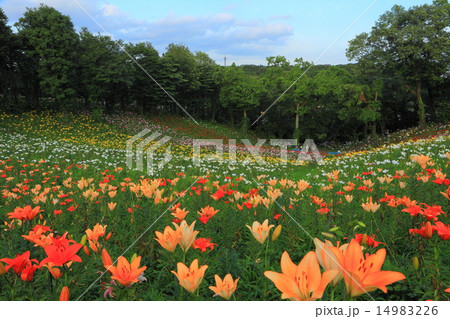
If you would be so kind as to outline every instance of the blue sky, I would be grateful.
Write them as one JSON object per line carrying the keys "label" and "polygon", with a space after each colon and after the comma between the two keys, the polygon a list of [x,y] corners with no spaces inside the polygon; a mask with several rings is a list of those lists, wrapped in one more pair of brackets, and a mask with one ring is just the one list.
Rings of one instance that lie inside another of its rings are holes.
{"label": "blue sky", "polygon": [[37,7],[40,3],[44,3],[71,17],[76,29],[85,26],[93,33],[105,33],[80,8],[76,2],[82,6],[115,38],[130,42],[139,42],[148,41],[162,54],[169,43],[182,44],[188,46],[191,51],[204,51],[218,63],[222,64],[225,55],[229,64],[266,64],[265,57],[280,55],[286,56],[290,62],[299,57],[317,64],[340,64],[349,63],[344,54],[349,41],[360,33],[369,31],[380,15],[389,10],[396,4],[408,7],[432,2],[432,0],[379,0],[371,8],[341,39],[318,60],[321,53],[329,47],[353,21],[365,11],[376,0],[286,0],[282,1],[264,0],[217,1],[213,0],[160,0],[156,1],[112,0],[0,0],[0,7],[4,10],[12,24],[22,16],[26,7]]}

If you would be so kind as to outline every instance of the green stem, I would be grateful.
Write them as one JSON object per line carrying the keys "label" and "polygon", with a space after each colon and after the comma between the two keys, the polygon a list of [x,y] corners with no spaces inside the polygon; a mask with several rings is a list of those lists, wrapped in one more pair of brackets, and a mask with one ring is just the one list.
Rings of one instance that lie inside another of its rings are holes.
{"label": "green stem", "polygon": [[[264,261],[264,266],[263,273],[267,268],[267,259],[269,243],[269,238],[267,238],[266,241],[267,241],[266,245]],[[264,279],[264,289],[263,294],[264,292],[263,300],[266,300],[267,296],[267,277],[266,279],[264,275],[263,277]]]}
{"label": "green stem", "polygon": [[12,283],[11,290],[11,301],[14,301],[15,297],[15,291],[14,287],[16,283],[17,279],[17,276],[14,276],[13,285]]}
{"label": "green stem", "polygon": [[79,265],[79,269],[74,281],[76,283],[78,280],[79,275],[81,274],[82,264],[81,262]]}
{"label": "green stem", "polygon": [[34,300],[33,295],[33,283],[31,282],[29,282],[29,286],[30,298],[29,296],[31,302],[32,301]]}
{"label": "green stem", "polygon": [[335,288],[337,287],[333,286],[332,286],[330,294],[330,301],[334,301]]}
{"label": "green stem", "polygon": [[179,294],[180,298],[179,296],[179,301],[183,301],[183,296],[184,290],[183,292],[183,288],[180,284],[180,296]]}
{"label": "green stem", "polygon": [[[440,274],[438,265],[439,253],[438,255],[437,243],[436,238],[433,243],[434,259],[434,264],[436,271],[436,283],[440,283],[441,282],[440,278]],[[436,300],[438,296],[439,290],[439,284],[436,284],[435,290],[434,293],[434,299]],[[436,235],[435,237],[437,237]]]}

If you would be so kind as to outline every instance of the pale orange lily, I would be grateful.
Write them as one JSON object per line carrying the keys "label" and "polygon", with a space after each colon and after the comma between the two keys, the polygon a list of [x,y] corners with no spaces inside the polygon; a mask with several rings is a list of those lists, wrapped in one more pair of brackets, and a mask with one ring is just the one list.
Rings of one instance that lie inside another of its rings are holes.
{"label": "pale orange lily", "polygon": [[349,203],[353,200],[353,195],[346,195],[344,196],[346,201]]}
{"label": "pale orange lily", "polygon": [[264,224],[260,224],[258,221],[254,221],[254,222],[251,227],[247,225],[246,225],[250,230],[252,233],[254,237],[259,243],[263,244],[269,235],[269,232],[272,227],[274,227],[274,225],[268,225],[268,219],[267,219],[262,223]]}
{"label": "pale orange lily", "polygon": [[423,169],[425,169],[428,163],[431,159],[429,156],[423,155],[411,155],[410,158],[413,161],[418,163],[422,168]]}
{"label": "pale orange lily", "polygon": [[[328,240],[325,240],[325,243],[316,238],[314,238],[314,243],[316,247],[316,255],[319,263],[324,270],[336,270],[340,271],[332,281],[332,286],[335,287],[343,277],[343,275],[337,258],[334,254],[330,248],[335,246]],[[344,251],[348,248],[348,244],[345,244],[339,247],[339,241],[336,246],[339,250]]]}
{"label": "pale orange lily", "polygon": [[138,268],[140,267],[141,256],[134,259],[131,264],[128,261],[124,256],[120,256],[118,260],[117,267],[115,266],[104,267],[108,268],[112,275],[111,278],[115,280],[124,286],[129,286],[129,285],[138,281],[138,277],[144,272],[147,267],[146,266]]}
{"label": "pale orange lily", "polygon": [[264,275],[271,280],[282,293],[281,299],[288,299],[298,301],[312,301],[321,298],[325,289],[331,280],[333,280],[338,273],[338,270],[328,270],[321,274],[319,265],[317,260],[316,253],[312,251],[307,253],[298,265],[295,265],[291,260],[288,253],[286,251],[282,254],[281,261],[281,267],[282,273],[279,273],[271,271],[265,271]]}
{"label": "pale orange lily", "polygon": [[231,274],[227,274],[224,278],[223,280],[217,275],[215,275],[215,278],[216,286],[210,286],[209,289],[211,289],[215,294],[215,296],[220,296],[225,299],[229,300],[234,292],[235,292],[239,278],[237,278],[234,282]]}
{"label": "pale orange lily", "polygon": [[237,286],[237,281],[238,283],[239,279],[238,277],[234,282],[232,277],[231,274],[227,274],[223,280],[217,275],[213,276],[216,281],[216,286],[209,286],[209,290],[210,289],[215,292],[215,296],[219,296],[229,301],[231,297],[236,290]]}
{"label": "pale orange lily", "polygon": [[189,268],[187,266],[180,262],[177,265],[177,272],[171,271],[178,279],[181,286],[191,293],[193,293],[197,290],[203,279],[205,271],[209,267],[206,265],[204,265],[199,268],[198,265],[198,259],[195,259],[191,264]]}
{"label": "pale orange lily", "polygon": [[347,288],[347,292],[350,297],[355,297],[360,295],[377,289],[378,288],[387,293],[387,288],[386,286],[397,281],[405,279],[405,277],[402,273],[393,271],[381,271],[381,268],[384,262],[387,250],[383,249],[378,250],[375,254],[363,256],[362,248],[358,242],[353,238],[346,250],[342,251],[335,247],[330,247],[330,248],[336,257],[340,265],[344,269],[343,274],[345,282]]}
{"label": "pale orange lily", "polygon": [[369,197],[368,201],[365,203],[360,204],[365,211],[374,213],[378,210],[381,205],[382,204],[378,204],[374,203],[373,204],[372,197]]}
{"label": "pale orange lily", "polygon": [[188,225],[186,221],[182,221],[179,227],[176,223],[173,223],[180,237],[180,241],[179,244],[183,251],[187,252],[194,242],[199,231],[194,231],[195,221],[190,225]]}
{"label": "pale orange lily", "polygon": [[158,232],[160,231],[155,231],[155,235],[158,237],[154,239],[162,246],[162,247],[170,252],[174,252],[177,246],[181,239],[181,232],[176,230],[173,230],[170,226],[166,226],[164,230],[164,233]]}

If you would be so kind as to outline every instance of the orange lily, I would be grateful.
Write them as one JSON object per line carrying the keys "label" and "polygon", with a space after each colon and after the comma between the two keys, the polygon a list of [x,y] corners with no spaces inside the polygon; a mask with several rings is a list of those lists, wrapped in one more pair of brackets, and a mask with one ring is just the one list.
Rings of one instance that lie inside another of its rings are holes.
{"label": "orange lily", "polygon": [[175,274],[178,279],[181,286],[191,293],[193,293],[197,290],[203,279],[204,274],[208,266],[204,265],[198,268],[198,259],[195,259],[191,264],[189,268],[187,266],[180,262],[177,265],[177,272],[170,271]]}
{"label": "orange lily", "polygon": [[[330,248],[335,246],[328,240],[325,240],[325,243],[316,238],[314,238],[314,243],[316,247],[316,255],[319,263],[324,270],[341,270],[337,258],[331,250]],[[342,271],[340,271],[332,281],[332,286],[335,287],[340,281],[343,277]],[[340,249],[338,250],[344,251],[347,249],[348,243],[340,246],[338,241],[335,247]]]}
{"label": "orange lily", "polygon": [[325,289],[331,280],[333,280],[338,273],[338,270],[328,270],[321,274],[319,265],[317,260],[316,253],[312,251],[307,253],[299,264],[300,265],[295,265],[291,260],[288,253],[286,251],[282,254],[281,261],[281,267],[282,273],[279,273],[271,271],[265,271],[264,275],[271,280],[282,293],[281,299],[288,299],[298,301],[312,301],[321,298]]}
{"label": "orange lily", "polygon": [[106,229],[107,225],[100,225],[98,222],[93,228],[93,230],[89,229],[85,230],[88,239],[90,248],[95,252],[97,252],[100,247],[99,243],[98,242],[99,237],[104,236],[106,232]]}
{"label": "orange lily", "polygon": [[190,212],[185,209],[176,208],[171,214],[172,215],[179,221],[185,220],[186,215]]}
{"label": "orange lily", "polygon": [[92,241],[97,242],[99,237],[104,236],[106,232],[106,229],[107,225],[100,225],[98,222],[93,228],[93,230],[89,229],[88,229],[85,231],[87,235],[87,239]]}
{"label": "orange lily", "polygon": [[446,240],[450,239],[450,225],[446,225],[443,223],[438,221],[438,222],[435,223],[435,228],[438,234],[441,238],[442,240]]}
{"label": "orange lily", "polygon": [[166,226],[164,230],[164,233],[158,232],[160,231],[155,231],[156,236],[158,237],[154,239],[164,248],[170,252],[174,252],[177,246],[181,239],[181,234],[178,230],[173,230],[170,226]]}
{"label": "orange lily", "polygon": [[[56,238],[52,238],[52,244],[45,247],[44,249],[47,255],[47,258],[43,259],[40,264],[43,265],[51,261],[55,266],[61,266],[71,261],[78,262],[82,262],[81,257],[75,254],[82,248],[82,245],[74,242],[75,241],[66,239],[67,232],[62,237]],[[69,245],[72,241],[73,245]]]}
{"label": "orange lily", "polygon": [[450,186],[449,186],[446,191],[447,192],[439,192],[444,196],[449,200],[450,200]]}
{"label": "orange lily", "polygon": [[35,246],[39,246],[43,248],[44,248],[52,243],[51,237],[52,239],[53,235],[54,234],[46,235],[45,236],[45,232],[50,231],[50,230],[47,226],[36,225],[33,230],[29,231],[29,235],[22,235],[23,238],[35,244]]}
{"label": "orange lily", "polygon": [[346,250],[342,251],[335,247],[330,247],[339,262],[340,266],[344,269],[343,274],[345,282],[347,288],[347,292],[350,297],[354,297],[380,288],[386,294],[387,290],[386,286],[397,281],[407,278],[402,273],[393,271],[381,271],[381,268],[384,262],[387,250],[383,249],[378,250],[375,254],[363,256],[361,245],[354,239],[352,239]]}
{"label": "orange lily", "polygon": [[20,207],[15,208],[14,211],[7,214],[10,219],[28,220],[32,220],[38,213],[43,211],[44,210],[40,210],[40,206],[36,206],[36,207],[32,209],[30,205],[28,205],[22,208]]}
{"label": "orange lily", "polygon": [[224,278],[223,280],[217,275],[215,275],[215,278],[216,286],[211,286],[208,288],[214,291],[216,297],[218,295],[227,300],[229,300],[234,292],[235,292],[239,278],[237,278],[234,282],[231,274],[227,274]]}
{"label": "orange lily", "polygon": [[199,220],[204,224],[206,224],[208,220],[214,216],[219,210],[214,210],[214,208],[208,205],[200,210],[202,211],[197,213],[200,215]]}
{"label": "orange lily", "polygon": [[108,267],[112,275],[111,278],[115,280],[124,286],[128,286],[138,281],[138,277],[144,272],[147,267],[146,266],[139,268],[141,259],[141,256],[134,259],[131,264],[128,261],[124,256],[120,256],[118,260],[117,266],[112,266]]}
{"label": "orange lily", "polygon": [[435,226],[432,226],[429,220],[425,223],[422,223],[422,227],[419,229],[411,229],[410,228],[409,233],[412,234],[416,233],[420,235],[424,238],[427,239],[431,239],[435,230],[436,230]]}
{"label": "orange lily", "polygon": [[17,275],[20,275],[24,269],[25,268],[30,265],[32,265],[32,262],[39,262],[35,259],[29,259],[30,255],[30,251],[28,251],[22,254],[18,254],[15,258],[11,259],[12,258],[4,258],[0,259],[0,261],[6,263],[5,269],[6,273],[11,267]]}
{"label": "orange lily", "polygon": [[247,225],[245,225],[249,228],[253,235],[256,240],[262,244],[263,244],[269,235],[269,232],[272,227],[274,227],[274,225],[268,225],[268,219],[267,219],[262,223],[264,224],[260,224],[258,221],[254,221],[254,222],[251,227]]}

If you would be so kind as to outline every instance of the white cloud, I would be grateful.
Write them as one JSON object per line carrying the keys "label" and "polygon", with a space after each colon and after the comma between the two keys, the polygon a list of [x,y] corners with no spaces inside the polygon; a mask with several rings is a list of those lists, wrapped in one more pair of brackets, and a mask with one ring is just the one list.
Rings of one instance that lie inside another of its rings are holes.
{"label": "white cloud", "polygon": [[[169,43],[181,43],[189,47],[193,51],[203,51],[216,56],[230,56],[238,63],[265,63],[265,57],[270,56],[288,43],[293,34],[293,28],[286,21],[291,17],[287,16],[276,16],[267,19],[249,20],[237,19],[230,11],[226,10],[213,14],[203,15],[178,15],[173,12],[168,12],[164,17],[152,21],[135,19],[115,5],[98,0],[77,0],[99,23],[106,30],[116,39],[122,39],[126,42],[139,42],[148,41],[162,53]],[[78,30],[85,25],[91,32],[104,34],[103,30],[87,16],[85,12],[72,0],[4,0],[1,5],[11,22],[17,21],[23,14],[27,7],[38,7],[40,2],[46,4],[71,17],[75,26]]]}
{"label": "white cloud", "polygon": [[217,51],[221,51],[225,54],[236,53],[238,52],[245,55],[253,55],[256,53],[268,52],[269,56],[272,47],[283,44],[293,33],[292,27],[288,24],[281,22],[275,22],[264,20],[258,20],[246,21],[237,19],[230,13],[220,13],[212,15],[198,16],[178,16],[173,13],[169,13],[166,17],[153,22],[143,21],[137,24],[129,24],[129,28],[122,28],[122,34],[128,34],[135,41],[148,41],[158,46],[157,44],[182,43],[188,46],[193,50],[200,50],[208,52]]}
{"label": "white cloud", "polygon": [[121,16],[121,12],[119,7],[115,5],[110,4],[106,4],[101,7],[103,11],[103,15],[107,17],[114,16],[114,17]]}

